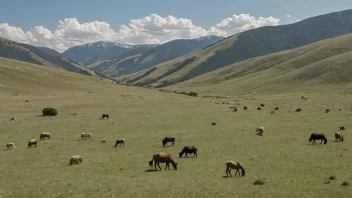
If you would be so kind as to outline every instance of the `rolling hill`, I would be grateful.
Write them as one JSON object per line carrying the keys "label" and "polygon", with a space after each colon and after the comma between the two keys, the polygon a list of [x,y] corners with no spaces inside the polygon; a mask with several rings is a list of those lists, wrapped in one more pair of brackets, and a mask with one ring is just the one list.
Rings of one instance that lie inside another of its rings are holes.
{"label": "rolling hill", "polygon": [[46,50],[42,51],[41,48],[36,47],[26,44],[19,43],[0,37],[0,57],[8,58],[36,64],[48,66],[55,66],[63,68],[69,71],[87,75],[94,75],[94,72],[90,71],[90,70],[72,62],[66,58],[60,56],[52,55]]}
{"label": "rolling hill", "polygon": [[117,58],[124,55],[124,54],[128,55],[132,55],[142,53],[158,45],[130,45],[104,41],[98,41],[100,42],[90,43],[79,46],[75,46],[66,50],[62,55],[72,60],[80,63],[86,66],[92,64],[96,62]]}
{"label": "rolling hill", "polygon": [[233,95],[258,93],[273,94],[291,92],[319,93],[324,92],[332,93],[336,92],[341,93],[352,93],[352,34],[348,34],[339,37],[328,39],[299,48],[250,59],[245,61],[239,62],[180,83],[168,87],[169,89],[182,90],[195,90],[201,93],[219,95]]}
{"label": "rolling hill", "polygon": [[155,47],[143,53],[130,53],[136,51],[132,51],[121,56],[113,60],[103,61],[99,63],[88,66],[93,69],[97,72],[109,77],[116,77],[128,74],[149,68],[160,63],[168,61],[206,47],[223,39],[223,37],[213,36],[207,36],[194,39],[184,39],[174,40]]}
{"label": "rolling hill", "polygon": [[70,93],[78,91],[89,91],[103,89],[113,83],[104,83],[104,81],[95,76],[88,76],[66,71],[66,70],[59,67],[51,67],[5,58],[0,57],[0,94],[16,93],[17,94],[28,94],[38,96],[37,94],[43,94],[41,97],[59,92],[66,92]]}
{"label": "rolling hill", "polygon": [[253,58],[273,53],[292,49],[310,44],[322,40],[339,36],[350,33],[352,33],[352,10],[337,12],[310,18],[293,24],[271,27],[264,27],[247,31],[230,37],[220,42],[206,48],[186,55],[171,61],[165,62],[148,69],[129,75],[118,78],[121,83],[126,84],[140,86],[155,86],[162,87],[178,83],[232,64]]}

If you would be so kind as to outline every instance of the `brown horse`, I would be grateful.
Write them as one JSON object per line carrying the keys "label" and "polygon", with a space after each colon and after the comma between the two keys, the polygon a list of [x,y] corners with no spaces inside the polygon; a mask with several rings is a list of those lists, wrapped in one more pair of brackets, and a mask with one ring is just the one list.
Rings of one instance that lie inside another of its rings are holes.
{"label": "brown horse", "polygon": [[175,142],[175,137],[171,136],[172,137],[165,137],[162,141],[163,146],[165,147],[166,146],[168,142],[172,142],[172,146],[174,146]]}
{"label": "brown horse", "polygon": [[116,140],[115,146],[113,147],[117,147],[118,144],[120,144],[124,146],[125,146],[125,141],[127,140],[124,139],[120,139],[122,140]]}
{"label": "brown horse", "polygon": [[175,161],[169,153],[165,153],[159,152],[153,154],[153,157],[151,161],[149,161],[149,166],[152,167],[153,167],[153,162],[154,160],[154,164],[155,170],[157,170],[156,166],[158,165],[158,166],[161,171],[160,163],[166,163],[165,171],[167,167],[170,171],[169,165],[170,163],[172,164],[174,169],[177,170],[178,162]]}
{"label": "brown horse", "polygon": [[[238,172],[240,177],[242,173],[242,176],[245,176],[245,171],[244,167],[241,162],[233,161],[227,161],[226,164],[226,170],[227,178],[229,173],[231,177],[232,176],[231,173],[231,169],[236,169],[236,171],[235,176],[236,176]],[[238,171],[241,170],[241,172]]]}

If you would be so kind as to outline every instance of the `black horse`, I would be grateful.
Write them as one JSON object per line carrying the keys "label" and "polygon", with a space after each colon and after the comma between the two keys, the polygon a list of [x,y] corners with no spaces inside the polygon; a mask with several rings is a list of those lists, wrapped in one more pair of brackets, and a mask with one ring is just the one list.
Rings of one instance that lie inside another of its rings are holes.
{"label": "black horse", "polygon": [[102,114],[101,119],[102,120],[105,118],[109,119],[109,115],[107,114]]}
{"label": "black horse", "polygon": [[301,112],[301,108],[298,108],[298,110],[297,108],[295,112]]}
{"label": "black horse", "polygon": [[193,157],[197,157],[197,148],[194,146],[185,146],[179,154],[180,159],[185,152],[185,157],[188,157],[188,153],[191,154],[193,153],[194,154]]}
{"label": "black horse", "polygon": [[314,143],[315,145],[315,140],[321,140],[321,145],[324,139],[324,144],[328,143],[327,142],[327,139],[323,133],[312,133],[310,137],[309,142],[312,142],[312,144]]}

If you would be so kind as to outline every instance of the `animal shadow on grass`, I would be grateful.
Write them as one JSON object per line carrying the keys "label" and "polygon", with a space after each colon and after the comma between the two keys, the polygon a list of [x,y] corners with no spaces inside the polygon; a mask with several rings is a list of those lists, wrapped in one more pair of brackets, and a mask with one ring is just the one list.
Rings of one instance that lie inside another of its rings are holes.
{"label": "animal shadow on grass", "polygon": [[144,171],[146,172],[159,172],[160,170],[151,169],[147,169],[147,170]]}

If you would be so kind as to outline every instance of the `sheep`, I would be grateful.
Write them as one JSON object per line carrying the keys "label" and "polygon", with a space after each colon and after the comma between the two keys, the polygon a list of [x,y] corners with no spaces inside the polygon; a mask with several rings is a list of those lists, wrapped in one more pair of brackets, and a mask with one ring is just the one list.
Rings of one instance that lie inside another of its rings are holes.
{"label": "sheep", "polygon": [[344,141],[343,134],[339,132],[337,132],[336,131],[335,136],[336,141],[341,140],[339,141]]}
{"label": "sheep", "polygon": [[69,165],[70,163],[70,165],[74,164],[78,164],[82,163],[83,159],[82,160],[82,156],[79,155],[75,155],[71,157]]}
{"label": "sheep", "polygon": [[44,133],[44,132],[40,134],[40,140],[51,139],[51,134],[49,133]]}
{"label": "sheep", "polygon": [[262,136],[264,132],[264,127],[260,127],[256,129],[256,132],[258,132],[257,135]]}
{"label": "sheep", "polygon": [[92,137],[91,133],[81,133],[81,139],[90,139]]}
{"label": "sheep", "polygon": [[34,146],[37,147],[37,142],[39,142],[35,139],[30,140],[28,141],[28,145],[27,148],[32,147],[32,145],[36,145]]}
{"label": "sheep", "polygon": [[10,150],[16,149],[15,144],[13,143],[7,143],[6,145],[7,149],[12,149]]}

